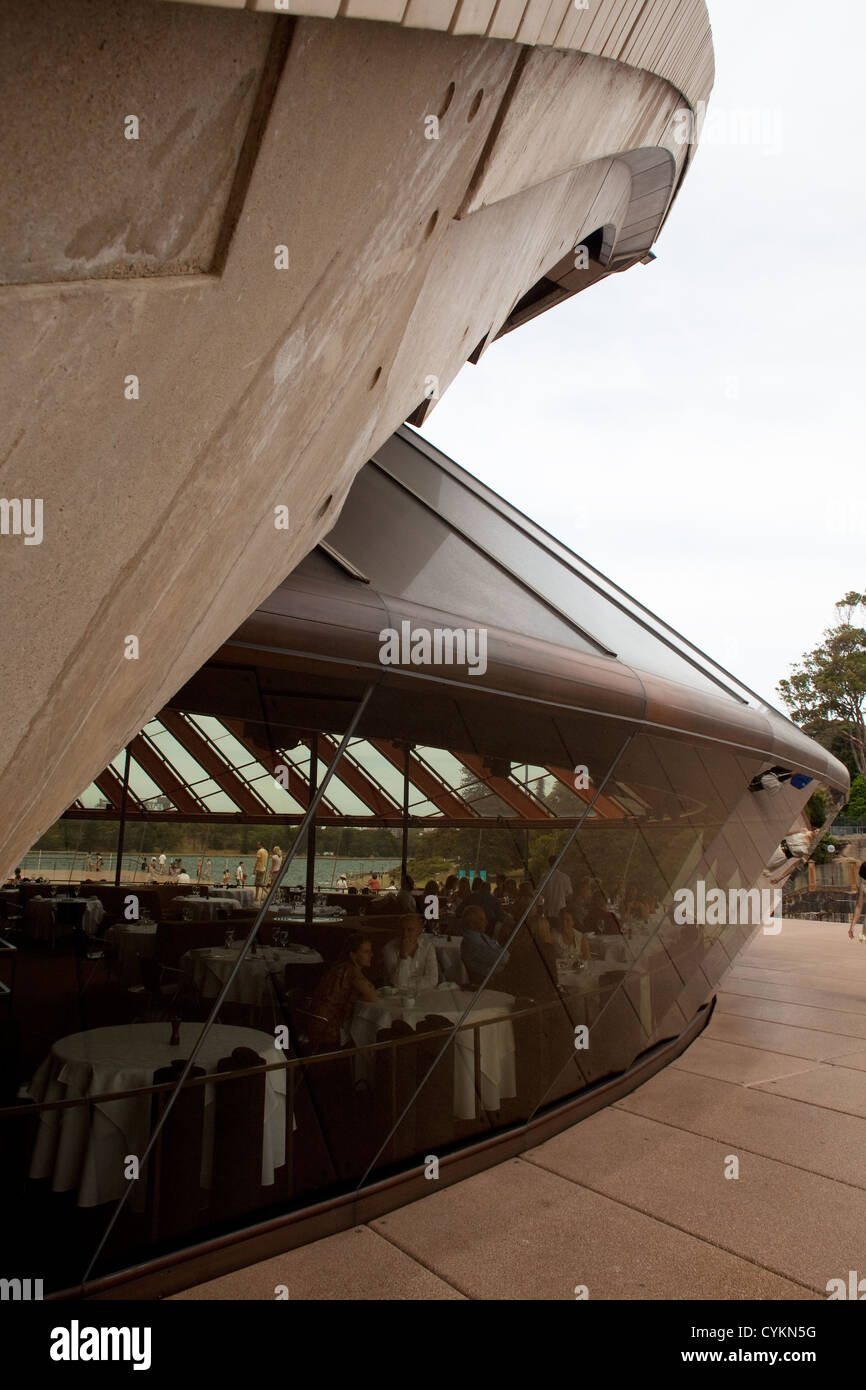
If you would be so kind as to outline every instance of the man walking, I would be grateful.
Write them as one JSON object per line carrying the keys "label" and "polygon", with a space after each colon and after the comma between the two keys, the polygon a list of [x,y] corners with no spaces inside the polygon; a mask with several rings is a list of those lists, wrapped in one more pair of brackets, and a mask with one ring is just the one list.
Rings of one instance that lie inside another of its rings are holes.
{"label": "man walking", "polygon": [[255,887],[254,900],[258,901],[266,896],[266,889],[268,862],[268,853],[263,843],[258,842],[254,866],[254,881]]}

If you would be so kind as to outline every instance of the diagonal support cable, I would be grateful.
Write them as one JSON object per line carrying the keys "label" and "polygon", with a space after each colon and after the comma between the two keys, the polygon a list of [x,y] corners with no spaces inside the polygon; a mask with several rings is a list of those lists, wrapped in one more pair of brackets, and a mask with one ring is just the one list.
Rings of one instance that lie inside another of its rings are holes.
{"label": "diagonal support cable", "polygon": [[[157,1141],[180,1092],[190,1073],[203,1043],[228,995],[239,970],[255,940],[279,889],[284,876],[305,836],[329,783],[369,701],[375,687],[371,684],[367,686],[359,704],[319,787],[308,808],[291,849],[284,859],[275,880],[262,903],[257,917],[232,969],[224,983],[215,1001],[163,1111],[153,1131],[139,1163],[139,1172],[143,1168]],[[137,1179],[131,1180],[116,1206],[106,1229],[93,1254],[82,1279],[82,1292],[108,1240]]]}
{"label": "diagonal support cable", "polygon": [[[508,950],[521,928],[529,913],[541,897],[544,889],[552,874],[556,871],[589,814],[595,801],[599,797],[634,737],[631,733],[620,749],[580,819],[542,880],[499,954],[495,963],[491,965],[486,975],[447,1037],[395,1123],[366,1169],[357,1186],[356,1191],[362,1188],[391,1139],[397,1132],[435,1069],[469,1015],[476,1001],[486,987],[503,953]],[[548,822],[543,824],[546,830],[556,826]]]}

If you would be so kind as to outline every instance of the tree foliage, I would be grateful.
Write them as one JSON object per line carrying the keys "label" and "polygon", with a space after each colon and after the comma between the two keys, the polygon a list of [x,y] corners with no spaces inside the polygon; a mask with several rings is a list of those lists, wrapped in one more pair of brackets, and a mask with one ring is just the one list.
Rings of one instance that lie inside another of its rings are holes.
{"label": "tree foliage", "polygon": [[841,736],[857,771],[866,777],[866,628],[855,625],[854,616],[866,612],[866,594],[850,591],[836,605],[840,621],[825,631],[823,641],[792,667],[790,677],[779,682],[779,692],[793,719],[804,731],[830,749]]}

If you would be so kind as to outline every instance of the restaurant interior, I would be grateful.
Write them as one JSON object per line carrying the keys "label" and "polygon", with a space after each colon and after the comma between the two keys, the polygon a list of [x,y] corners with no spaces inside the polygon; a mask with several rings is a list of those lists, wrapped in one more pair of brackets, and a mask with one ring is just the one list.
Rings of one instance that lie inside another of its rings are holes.
{"label": "restaurant interior", "polygon": [[[43,883],[31,868],[0,891],[0,1162],[7,1201],[6,1263],[39,1278],[50,1296],[126,1297],[170,1292],[264,1252],[307,1241],[496,1162],[616,1098],[680,1052],[708,1021],[719,980],[761,922],[682,922],[673,897],[683,887],[753,889],[817,789],[832,810],[846,789],[835,761],[593,570],[404,427],[359,475],[334,531],[67,809],[68,822],[111,823],[117,836],[114,872]],[[268,869],[258,886],[131,872],[136,826],[267,826]],[[316,835],[339,826],[393,830],[405,872],[424,863],[424,879],[337,891],[317,881]],[[480,679],[452,667],[384,666],[378,658],[380,633],[401,623],[486,624],[489,665]],[[376,547],[367,520],[374,512],[391,542]],[[269,851],[287,845],[274,872]]]}

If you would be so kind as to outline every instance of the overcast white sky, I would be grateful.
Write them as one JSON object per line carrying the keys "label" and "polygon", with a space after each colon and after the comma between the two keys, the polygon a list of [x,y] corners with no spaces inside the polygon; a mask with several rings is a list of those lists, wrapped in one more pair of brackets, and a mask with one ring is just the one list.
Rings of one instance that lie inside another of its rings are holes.
{"label": "overcast white sky", "polygon": [[[423,432],[431,441],[578,552],[778,707],[777,682],[835,618],[834,604],[849,589],[866,589],[866,486],[863,465],[864,204],[862,139],[866,5],[838,0],[710,0],[717,76],[700,147],[657,244],[657,262],[612,277],[491,346],[478,366],[467,365],[428,418]],[[736,135],[732,112],[760,111],[763,139],[752,145]]]}

